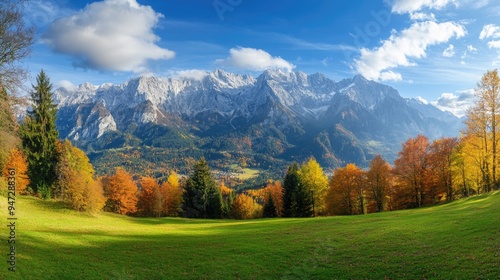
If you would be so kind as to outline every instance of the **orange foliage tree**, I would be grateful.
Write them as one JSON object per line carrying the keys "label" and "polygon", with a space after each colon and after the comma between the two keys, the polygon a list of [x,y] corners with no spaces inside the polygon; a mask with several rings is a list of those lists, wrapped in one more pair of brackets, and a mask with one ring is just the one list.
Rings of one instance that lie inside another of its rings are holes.
{"label": "orange foliage tree", "polygon": [[328,192],[326,198],[326,207],[327,213],[334,215],[349,215],[366,213],[366,203],[364,195],[364,188],[366,180],[365,177],[365,173],[358,167],[354,164],[349,164],[344,168],[340,168],[334,171],[334,174],[330,180]]}
{"label": "orange foliage tree", "polygon": [[265,204],[263,205],[267,205],[270,201],[268,200],[272,199],[276,212],[276,217],[281,217],[283,212],[283,189],[282,185],[280,181],[276,181],[274,182],[269,182],[264,189],[265,197],[264,195],[265,200]]}
{"label": "orange foliage tree", "polygon": [[391,166],[379,155],[375,156],[370,163],[370,167],[367,173],[367,187],[369,191],[369,196],[374,203],[376,212],[381,212],[385,210],[387,202],[386,199],[387,195],[392,183],[392,179]]}
{"label": "orange foliage tree", "polygon": [[114,175],[110,176],[103,176],[101,180],[105,195],[107,199],[105,209],[110,212],[118,213],[123,215],[128,214],[132,214],[136,212],[137,196],[138,189],[131,175],[122,168],[117,168]]}
{"label": "orange foliage tree", "polygon": [[164,211],[164,204],[165,200],[163,195],[164,193],[160,188],[160,186],[154,178],[148,177],[142,177],[139,183],[140,189],[138,196],[137,205],[137,211],[140,215],[147,216],[153,216],[157,217],[161,216]]}
{"label": "orange foliage tree", "polygon": [[424,205],[424,201],[427,189],[427,175],[429,167],[429,159],[428,155],[429,151],[429,139],[422,135],[420,135],[415,138],[412,138],[403,144],[402,149],[398,154],[399,156],[395,162],[394,172],[399,180],[398,183],[402,186],[412,191],[414,199],[414,207],[420,207]]}
{"label": "orange foliage tree", "polygon": [[22,150],[15,148],[11,150],[11,151],[7,159],[7,162],[4,167],[2,174],[6,179],[9,175],[9,169],[15,169],[16,175],[16,190],[21,193],[24,193],[26,189],[29,184],[29,179],[27,175],[27,165],[26,158]]}
{"label": "orange foliage tree", "polygon": [[429,148],[429,173],[431,183],[429,195],[433,197],[438,201],[439,201],[441,197],[446,197],[446,201],[452,201],[454,198],[453,174],[452,170],[453,164],[453,157],[455,149],[459,145],[459,140],[456,138],[441,138],[433,141]]}

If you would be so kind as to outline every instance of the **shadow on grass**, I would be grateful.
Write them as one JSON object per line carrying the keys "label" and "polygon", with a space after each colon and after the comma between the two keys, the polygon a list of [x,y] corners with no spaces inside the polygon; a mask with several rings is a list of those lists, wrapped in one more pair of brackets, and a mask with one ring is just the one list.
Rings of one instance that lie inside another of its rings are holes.
{"label": "shadow on grass", "polygon": [[23,196],[23,197],[35,206],[45,210],[57,211],[60,210],[72,210],[69,204],[65,202],[59,200],[51,199],[46,199],[46,200],[31,196]]}

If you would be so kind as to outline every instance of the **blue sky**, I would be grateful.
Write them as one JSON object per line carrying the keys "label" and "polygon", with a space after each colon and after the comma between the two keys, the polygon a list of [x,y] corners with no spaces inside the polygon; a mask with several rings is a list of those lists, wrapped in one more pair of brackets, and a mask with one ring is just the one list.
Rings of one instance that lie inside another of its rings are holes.
{"label": "blue sky", "polygon": [[278,68],[288,71],[302,71],[309,74],[320,72],[337,81],[360,73],[368,78],[394,87],[405,97],[420,97],[458,115],[462,115],[472,96],[472,90],[486,70],[497,68],[500,63],[500,2],[492,0],[362,0],[343,1],[323,0],[270,0],[122,0],[86,1],[52,0],[44,1],[32,0],[28,3],[26,20],[37,27],[37,40],[31,57],[25,62],[34,78],[41,68],[49,74],[54,84],[68,86],[89,82],[98,85],[104,83],[122,83],[133,77],[142,75],[177,76],[198,78],[208,71],[219,68],[232,72],[256,75],[269,68]]}

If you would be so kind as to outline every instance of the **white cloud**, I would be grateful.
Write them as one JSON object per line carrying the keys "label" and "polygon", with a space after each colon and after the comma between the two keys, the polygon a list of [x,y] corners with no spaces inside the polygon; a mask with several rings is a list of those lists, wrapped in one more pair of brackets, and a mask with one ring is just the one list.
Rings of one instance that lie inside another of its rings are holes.
{"label": "white cloud", "polygon": [[62,80],[57,83],[58,88],[63,88],[69,91],[75,90],[78,87],[71,82],[71,81],[66,80]]}
{"label": "white cloud", "polygon": [[488,45],[491,50],[491,48],[500,49],[500,40],[495,40],[497,41],[492,41],[488,42]]}
{"label": "white cloud", "polygon": [[492,38],[500,38],[500,26],[496,26],[495,24],[489,24],[484,26],[480,34],[479,38],[482,40]]}
{"label": "white cloud", "polygon": [[427,100],[420,96],[417,96],[415,99],[422,103],[426,105],[430,104],[429,103]]}
{"label": "white cloud", "polygon": [[169,72],[169,76],[175,78],[186,79],[200,81],[204,79],[208,74],[208,72],[206,71],[196,69],[193,69],[189,70],[182,70]]}
{"label": "white cloud", "polygon": [[465,63],[465,61],[463,61],[465,59],[469,56],[469,54],[477,53],[477,48],[473,47],[475,46],[469,45],[468,45],[466,50],[464,52],[462,56],[461,55],[462,62],[461,60],[461,64],[464,65]]}
{"label": "white cloud", "polygon": [[439,97],[437,101],[431,102],[431,104],[444,111],[448,111],[459,117],[462,117],[466,115],[467,111],[473,103],[475,97],[474,94],[475,90],[471,89],[469,90],[461,91],[456,94],[452,93],[444,93]]}
{"label": "white cloud", "polygon": [[260,49],[238,47],[230,49],[230,56],[225,59],[220,59],[215,62],[228,66],[239,68],[247,70],[256,71],[261,71],[269,69],[283,69],[287,71],[292,71],[295,66],[289,62],[285,60],[280,57],[274,57],[265,51]]}
{"label": "white cloud", "polygon": [[454,47],[451,43],[449,46],[449,47],[444,50],[442,55],[445,57],[449,57],[447,58],[453,57],[455,56],[455,52]]}
{"label": "white cloud", "polygon": [[400,14],[417,12],[425,8],[440,10],[444,8],[450,4],[455,4],[453,5],[458,6],[458,0],[392,0],[392,12]]}
{"label": "white cloud", "polygon": [[471,52],[475,52],[478,50],[476,48],[471,45],[468,45],[467,48],[468,51]]}
{"label": "white cloud", "polygon": [[71,16],[64,17],[54,21],[49,27],[43,38],[45,43],[52,47],[54,51],[72,56],[76,66],[99,70],[124,71],[130,71],[138,73],[147,72],[147,60],[166,60],[171,59],[175,56],[174,52],[155,45],[161,39],[151,31],[157,24],[162,15],[156,12],[149,6],[140,5],[134,0],[106,0],[101,2],[94,2]]}
{"label": "white cloud", "polygon": [[380,73],[380,78],[378,78],[382,81],[400,81],[402,80],[402,76],[400,73],[396,73],[392,71],[386,71]]}
{"label": "white cloud", "polygon": [[416,21],[436,21],[436,18],[434,14],[432,13],[429,14],[420,12],[414,12],[410,13],[410,19]]}
{"label": "white cloud", "polygon": [[388,40],[384,41],[381,46],[375,49],[371,50],[365,48],[361,49],[361,56],[354,61],[354,66],[358,72],[368,79],[377,80],[384,78],[389,74],[394,77],[396,73],[390,73],[386,70],[389,70],[400,66],[407,67],[416,65],[409,58],[421,58],[426,57],[426,53],[427,47],[438,44],[447,42],[454,37],[459,38],[465,36],[466,32],[465,28],[461,25],[453,22],[438,23],[431,21],[425,22],[416,22],[409,28],[399,33],[392,34]]}

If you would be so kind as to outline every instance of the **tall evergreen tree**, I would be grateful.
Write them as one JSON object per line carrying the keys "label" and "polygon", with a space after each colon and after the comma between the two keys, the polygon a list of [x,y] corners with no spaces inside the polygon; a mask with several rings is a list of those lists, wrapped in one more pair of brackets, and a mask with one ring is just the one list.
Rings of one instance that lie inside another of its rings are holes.
{"label": "tall evergreen tree", "polygon": [[195,164],[193,172],[186,182],[185,189],[183,196],[183,213],[185,217],[194,218],[222,218],[222,196],[220,190],[210,172],[210,169],[204,157],[202,159]]}
{"label": "tall evergreen tree", "polygon": [[56,175],[55,168],[58,160],[56,143],[59,135],[55,124],[56,118],[57,108],[53,101],[52,85],[48,77],[42,69],[37,78],[37,84],[33,86],[33,90],[31,93],[32,108],[21,127],[20,131],[23,147],[27,156],[28,168],[28,173],[30,180],[30,186],[35,193],[39,193],[46,198],[50,197],[50,190],[56,179]]}
{"label": "tall evergreen tree", "polygon": [[283,192],[283,212],[284,217],[310,217],[314,215],[313,208],[313,200],[312,193],[301,183],[298,172],[299,171],[299,167],[297,163],[293,163],[288,169],[287,173],[284,179]]}
{"label": "tall evergreen tree", "polygon": [[271,194],[269,194],[268,199],[263,208],[263,217],[266,218],[270,218],[277,217],[277,213],[276,206],[273,199]]}

